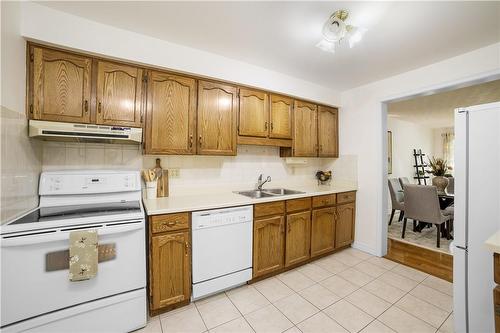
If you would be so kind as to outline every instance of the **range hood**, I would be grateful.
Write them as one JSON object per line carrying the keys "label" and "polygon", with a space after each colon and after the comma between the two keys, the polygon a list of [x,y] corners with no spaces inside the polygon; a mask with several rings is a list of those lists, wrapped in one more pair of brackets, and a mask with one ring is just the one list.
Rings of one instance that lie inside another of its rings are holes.
{"label": "range hood", "polygon": [[112,126],[91,124],[69,123],[33,120],[29,120],[29,136],[37,138],[49,140],[64,141],[111,143],[134,144],[140,144],[142,141],[142,128],[136,128],[117,126]]}

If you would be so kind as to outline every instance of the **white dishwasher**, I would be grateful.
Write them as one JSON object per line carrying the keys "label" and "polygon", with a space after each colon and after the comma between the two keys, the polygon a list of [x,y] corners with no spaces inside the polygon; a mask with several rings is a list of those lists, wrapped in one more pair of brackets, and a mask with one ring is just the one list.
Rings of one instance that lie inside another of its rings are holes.
{"label": "white dishwasher", "polygon": [[193,301],[245,283],[252,278],[252,250],[253,228],[253,206],[242,206],[229,208],[194,212],[192,214],[192,261]]}

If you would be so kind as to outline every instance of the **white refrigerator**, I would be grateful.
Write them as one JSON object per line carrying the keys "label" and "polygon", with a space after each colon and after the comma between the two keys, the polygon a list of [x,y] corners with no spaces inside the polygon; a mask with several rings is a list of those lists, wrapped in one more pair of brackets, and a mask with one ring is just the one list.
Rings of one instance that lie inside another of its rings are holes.
{"label": "white refrigerator", "polygon": [[494,332],[493,289],[495,285],[493,279],[493,255],[484,245],[485,241],[500,228],[500,102],[455,109],[455,212],[453,251],[454,313],[454,324],[455,332],[486,333]]}

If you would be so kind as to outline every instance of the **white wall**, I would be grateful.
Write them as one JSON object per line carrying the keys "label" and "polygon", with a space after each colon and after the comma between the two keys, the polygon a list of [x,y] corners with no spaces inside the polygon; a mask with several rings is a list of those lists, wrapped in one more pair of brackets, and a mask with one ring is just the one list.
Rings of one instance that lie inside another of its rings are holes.
{"label": "white wall", "polygon": [[358,155],[358,174],[357,217],[355,245],[373,253],[380,255],[384,254],[385,242],[383,235],[386,231],[386,219],[385,215],[387,202],[386,180],[387,175],[386,164],[386,110],[381,103],[395,97],[400,97],[440,88],[450,84],[477,78],[494,72],[498,74],[500,70],[500,43],[483,48],[437,63],[366,85],[342,93],[342,104],[340,124],[340,150],[343,154]]}
{"label": "white wall", "polygon": [[392,170],[392,174],[388,175],[389,178],[407,177],[412,182],[414,182],[413,178],[415,175],[415,168],[413,167],[415,163],[413,155],[413,149],[421,149],[423,153],[428,154],[424,159],[425,163],[427,160],[427,156],[434,156],[434,133],[433,129],[423,125],[391,117],[388,117],[387,122],[387,130],[392,131],[393,141],[393,150],[392,154],[393,158]]}
{"label": "white wall", "polygon": [[29,140],[27,136],[27,123],[25,111],[25,42],[20,34],[21,16],[20,2],[9,2],[1,1],[1,111],[0,115],[1,127],[1,163],[0,219],[2,223],[38,205],[37,189],[38,177],[41,167],[41,146],[39,142]]}

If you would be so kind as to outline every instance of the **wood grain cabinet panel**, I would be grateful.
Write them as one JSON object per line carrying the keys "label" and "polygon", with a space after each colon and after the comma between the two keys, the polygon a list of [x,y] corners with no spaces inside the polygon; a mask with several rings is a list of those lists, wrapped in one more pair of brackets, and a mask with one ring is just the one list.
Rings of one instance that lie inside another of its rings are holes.
{"label": "wood grain cabinet panel", "polygon": [[338,157],[338,113],[337,109],[323,106],[318,106],[318,142],[319,146],[318,155],[320,157]]}
{"label": "wood grain cabinet panel", "polygon": [[315,257],[332,251],[335,247],[335,207],[328,207],[330,208],[316,209],[312,211],[311,234],[311,257]]}
{"label": "wood grain cabinet panel", "polygon": [[295,101],[294,112],[294,124],[293,147],[294,156],[303,157],[313,157],[317,156],[317,112],[317,105],[300,101]]}
{"label": "wood grain cabinet panel", "polygon": [[30,90],[31,96],[29,96],[30,104],[30,118],[42,120],[85,123],[90,123],[91,81],[92,58],[36,47],[32,47],[30,52],[32,63],[30,79]]}
{"label": "wood grain cabinet panel", "polygon": [[329,195],[314,196],[312,200],[313,208],[323,207],[328,206],[335,205],[336,201],[336,195],[334,194],[327,194]]}
{"label": "wood grain cabinet panel", "polygon": [[271,138],[292,139],[292,122],[293,100],[290,98],[278,95],[271,95],[270,110],[270,128],[269,137]]}
{"label": "wood grain cabinet panel", "polygon": [[310,256],[310,249],[311,211],[306,211],[304,212],[291,214],[287,215],[286,224],[287,231],[286,232],[286,236],[285,263],[285,267],[291,266],[307,260]]}
{"label": "wood grain cabinet panel", "polygon": [[146,138],[146,154],[194,154],[196,150],[196,83],[195,79],[170,74],[165,72],[152,71],[148,74],[147,95]]}
{"label": "wood grain cabinet panel", "polygon": [[198,94],[198,120],[197,124],[198,134],[198,154],[207,155],[236,155],[236,127],[237,109],[238,105],[237,100],[237,87],[204,81],[199,81]]}
{"label": "wood grain cabinet panel", "polygon": [[274,201],[276,202],[271,202],[258,204],[254,205],[254,216],[255,218],[259,217],[284,214],[285,210],[285,201]]}
{"label": "wood grain cabinet panel", "polygon": [[335,246],[336,248],[348,245],[352,243],[354,239],[355,215],[355,203],[349,203],[347,204],[342,204],[337,206],[337,215],[335,231],[336,236],[335,239]]}
{"label": "wood grain cabinet panel", "polygon": [[240,88],[239,93],[239,118],[238,133],[240,136],[244,136],[267,137],[269,128],[269,99],[268,94],[260,91]]}
{"label": "wood grain cabinet panel", "polygon": [[283,268],[284,262],[284,226],[284,216],[275,216],[264,219],[259,219],[254,221],[253,246],[253,278],[268,274]]}
{"label": "wood grain cabinet panel", "polygon": [[97,89],[96,93],[97,105],[97,113],[96,120],[97,124],[116,125],[135,127],[142,127],[142,100],[143,96],[142,91],[143,69],[137,67],[102,61],[99,61],[97,67]]}
{"label": "wood grain cabinet panel", "polygon": [[187,230],[182,232],[175,232],[151,237],[151,259],[150,266],[152,277],[150,285],[151,291],[151,295],[150,299],[151,305],[151,310],[155,310],[190,299],[191,291],[191,261],[189,233]]}

